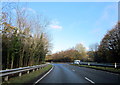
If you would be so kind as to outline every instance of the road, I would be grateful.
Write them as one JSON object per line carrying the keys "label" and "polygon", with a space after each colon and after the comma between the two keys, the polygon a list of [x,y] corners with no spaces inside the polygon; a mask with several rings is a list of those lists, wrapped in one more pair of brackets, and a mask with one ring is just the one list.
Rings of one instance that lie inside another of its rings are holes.
{"label": "road", "polygon": [[89,83],[93,84],[98,83],[109,83],[109,84],[111,83],[120,84],[120,75],[104,71],[97,70],[88,68],[75,66],[67,64],[53,64],[54,66],[53,70],[45,77],[36,84],[39,85],[42,83]]}

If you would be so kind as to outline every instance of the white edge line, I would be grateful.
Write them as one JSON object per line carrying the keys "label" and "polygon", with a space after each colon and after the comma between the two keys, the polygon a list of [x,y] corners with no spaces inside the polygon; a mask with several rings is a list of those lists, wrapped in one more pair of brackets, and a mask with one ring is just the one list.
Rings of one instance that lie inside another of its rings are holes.
{"label": "white edge line", "polygon": [[38,83],[40,81],[45,77],[52,71],[54,66],[49,70],[49,71],[38,80],[35,82],[36,83],[32,85],[34,85]]}
{"label": "white edge line", "polygon": [[94,84],[96,83],[94,82],[88,78],[86,76],[85,79]]}

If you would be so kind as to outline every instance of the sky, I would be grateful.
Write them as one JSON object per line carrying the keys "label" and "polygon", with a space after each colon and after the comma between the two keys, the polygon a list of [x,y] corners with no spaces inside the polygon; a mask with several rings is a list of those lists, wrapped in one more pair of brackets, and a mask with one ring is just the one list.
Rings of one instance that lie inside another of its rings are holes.
{"label": "sky", "polygon": [[97,43],[99,43],[107,32],[108,30],[112,29],[115,24],[117,23],[118,19],[118,3],[116,2],[30,2],[28,3],[27,4],[27,9],[32,12],[30,13],[37,14],[41,14],[45,16],[51,23],[48,28],[47,31],[49,32],[51,40],[51,42],[53,46],[52,53],[58,52],[59,51],[68,49],[73,47],[77,44],[82,43],[86,48],[88,50],[90,45]]}

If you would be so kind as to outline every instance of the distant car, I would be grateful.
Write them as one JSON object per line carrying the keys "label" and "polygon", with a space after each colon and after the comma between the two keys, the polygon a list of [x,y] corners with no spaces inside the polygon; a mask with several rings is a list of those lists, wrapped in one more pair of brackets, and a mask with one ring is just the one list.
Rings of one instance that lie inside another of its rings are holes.
{"label": "distant car", "polygon": [[80,60],[74,60],[74,64],[80,64]]}

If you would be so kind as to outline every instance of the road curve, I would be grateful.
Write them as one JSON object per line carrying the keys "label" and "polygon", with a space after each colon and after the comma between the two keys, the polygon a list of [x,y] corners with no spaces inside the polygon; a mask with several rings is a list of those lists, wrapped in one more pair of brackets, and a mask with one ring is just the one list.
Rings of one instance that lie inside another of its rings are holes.
{"label": "road curve", "polygon": [[88,68],[75,66],[67,64],[53,64],[54,68],[53,69],[47,76],[37,83],[37,85],[40,85],[42,83],[86,83],[90,84],[89,83],[93,84],[98,83],[105,83],[120,84],[120,75],[104,71],[97,70]]}

